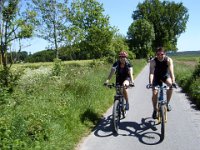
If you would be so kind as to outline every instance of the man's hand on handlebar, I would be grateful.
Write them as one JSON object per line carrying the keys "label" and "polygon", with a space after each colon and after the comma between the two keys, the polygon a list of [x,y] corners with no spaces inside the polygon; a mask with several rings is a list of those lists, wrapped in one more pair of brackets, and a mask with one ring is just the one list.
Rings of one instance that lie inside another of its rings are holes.
{"label": "man's hand on handlebar", "polygon": [[172,87],[175,88],[177,88],[177,84],[176,83],[172,83]]}
{"label": "man's hand on handlebar", "polygon": [[104,86],[108,86],[109,80],[107,80],[104,82]]}
{"label": "man's hand on handlebar", "polygon": [[130,82],[129,86],[132,87],[136,86],[135,85],[134,82]]}

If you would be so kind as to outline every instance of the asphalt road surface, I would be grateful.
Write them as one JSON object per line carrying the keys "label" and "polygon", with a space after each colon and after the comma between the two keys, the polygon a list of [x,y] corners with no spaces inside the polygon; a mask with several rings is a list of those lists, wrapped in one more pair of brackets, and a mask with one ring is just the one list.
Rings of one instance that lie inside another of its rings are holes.
{"label": "asphalt road surface", "polygon": [[119,129],[119,134],[117,135],[112,133],[112,128],[110,125],[112,114],[112,107],[105,113],[104,117],[90,135],[84,138],[77,147],[77,150],[152,150],[194,150],[200,150],[200,111],[196,110],[194,105],[188,100],[186,95],[181,92],[181,88],[174,89],[173,95],[171,101],[172,111],[168,113],[168,120],[166,126],[166,134],[164,140],[161,140],[160,127],[155,120],[151,118],[152,114],[151,89],[146,89],[146,86],[148,83],[149,65],[147,65],[141,72],[135,80],[135,87],[130,89],[129,90],[129,95],[130,109],[127,113],[126,118],[122,120]]}

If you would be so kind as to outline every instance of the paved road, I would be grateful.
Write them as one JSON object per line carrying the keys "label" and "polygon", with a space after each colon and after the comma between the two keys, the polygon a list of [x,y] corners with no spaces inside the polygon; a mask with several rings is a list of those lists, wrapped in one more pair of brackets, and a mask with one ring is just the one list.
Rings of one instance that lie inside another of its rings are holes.
{"label": "paved road", "polygon": [[152,112],[152,104],[150,99],[151,95],[151,90],[146,89],[146,85],[148,82],[148,76],[149,66],[147,65],[138,76],[135,81],[136,88],[129,89],[130,105],[130,109],[127,114],[126,118],[122,120],[119,131],[119,135],[115,135],[112,133],[112,129],[110,125],[112,110],[112,106],[105,114],[105,116],[100,123],[88,137],[84,138],[80,145],[78,146],[77,150],[152,150],[161,150],[159,149],[168,150],[199,150],[200,138],[200,111],[195,110],[194,106],[188,101],[184,93],[182,93],[180,88],[174,90],[171,103],[172,107],[172,111],[168,113],[168,121],[166,125],[166,134],[165,139],[161,142],[160,133],[160,125],[154,125],[157,123],[151,118]]}

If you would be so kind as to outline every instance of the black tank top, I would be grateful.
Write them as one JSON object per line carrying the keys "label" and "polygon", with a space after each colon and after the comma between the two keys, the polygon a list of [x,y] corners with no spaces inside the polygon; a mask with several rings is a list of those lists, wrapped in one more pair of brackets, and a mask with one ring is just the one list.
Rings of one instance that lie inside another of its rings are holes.
{"label": "black tank top", "polygon": [[158,58],[153,59],[155,60],[155,66],[154,75],[158,77],[163,77],[167,75],[168,73],[168,57],[165,57],[163,61],[159,61]]}

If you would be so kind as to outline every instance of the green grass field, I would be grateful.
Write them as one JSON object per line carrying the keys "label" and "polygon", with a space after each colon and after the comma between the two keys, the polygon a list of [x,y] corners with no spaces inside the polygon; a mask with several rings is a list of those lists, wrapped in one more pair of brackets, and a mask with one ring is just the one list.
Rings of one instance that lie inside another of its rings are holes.
{"label": "green grass field", "polygon": [[[107,64],[101,61],[96,61],[91,61],[61,62],[60,76],[54,76],[52,73],[53,63],[21,64],[13,66],[13,72],[21,76],[13,89],[13,93],[9,93],[5,91],[1,91],[0,100],[0,149],[6,149],[33,150],[37,149],[48,150],[52,149],[57,150],[63,149],[68,150],[74,149],[83,136],[87,135],[94,127],[105,112],[112,104],[113,100],[114,90],[109,90],[104,87],[103,84],[110,70],[112,64]],[[146,64],[145,60],[133,60],[134,70],[135,77]]]}

